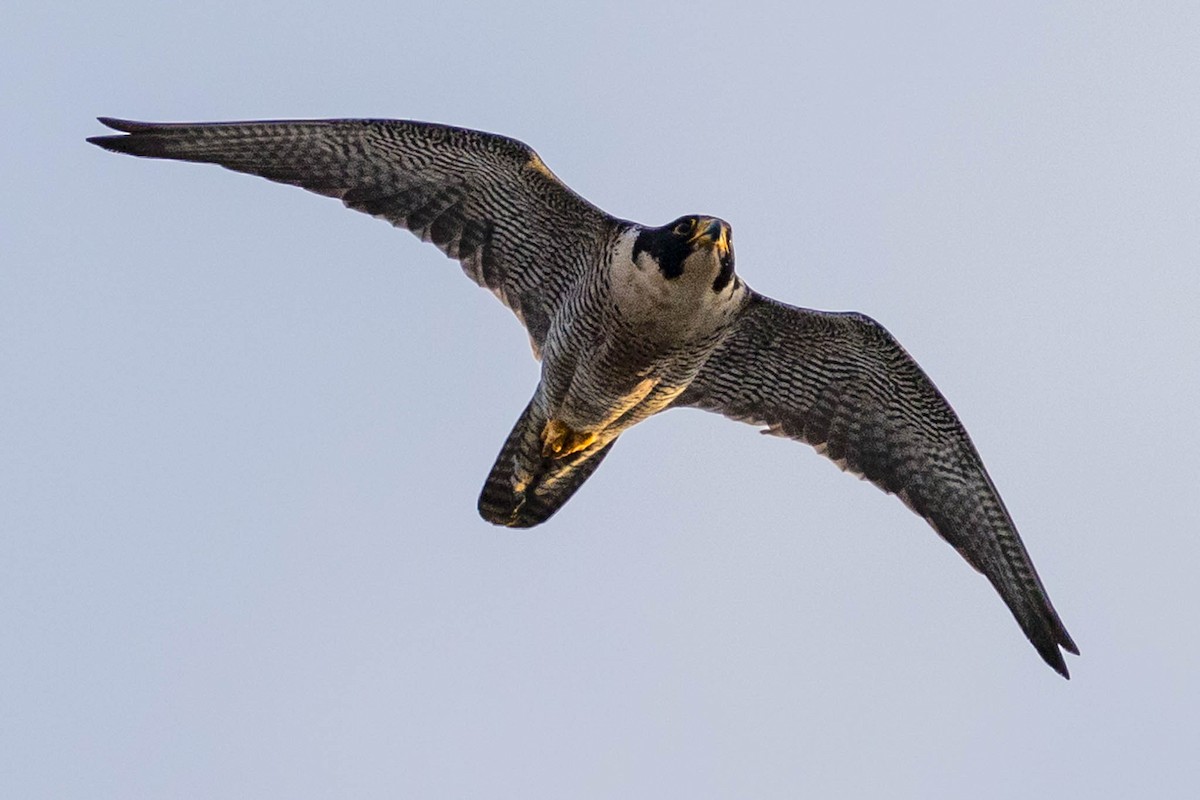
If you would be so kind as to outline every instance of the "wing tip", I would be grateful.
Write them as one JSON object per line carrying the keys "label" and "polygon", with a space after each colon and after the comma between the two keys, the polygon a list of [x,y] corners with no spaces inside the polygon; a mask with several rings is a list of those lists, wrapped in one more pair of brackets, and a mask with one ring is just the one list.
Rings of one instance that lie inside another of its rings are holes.
{"label": "wing tip", "polygon": [[1066,680],[1070,680],[1070,675],[1069,670],[1062,655],[1056,644],[1050,651],[1041,651],[1041,654],[1046,663]]}
{"label": "wing tip", "polygon": [[109,151],[139,156],[160,157],[169,157],[166,146],[166,137],[154,134],[157,130],[169,126],[162,124],[127,120],[110,117],[97,117],[98,121],[108,127],[121,133],[117,135],[110,135],[87,137],[87,142]]}
{"label": "wing tip", "polygon": [[120,131],[124,133],[134,133],[155,127],[154,123],[141,122],[105,116],[96,117],[100,123],[114,130]]}
{"label": "wing tip", "polygon": [[130,152],[130,147],[126,144],[132,137],[124,135],[110,135],[106,136],[93,136],[86,139],[87,142],[112,152]]}
{"label": "wing tip", "polygon": [[122,132],[122,135],[110,135],[87,137],[87,142],[113,152],[120,152],[129,153],[134,152],[132,144],[135,137],[123,134],[131,134],[146,128],[146,124],[110,117],[101,116],[96,119],[108,128]]}
{"label": "wing tip", "polygon": [[1045,662],[1065,679],[1070,680],[1070,674],[1063,655],[1063,650],[1078,657],[1080,651],[1059,620],[1055,617],[1052,625],[1048,631],[1049,636],[1030,637],[1033,644]]}

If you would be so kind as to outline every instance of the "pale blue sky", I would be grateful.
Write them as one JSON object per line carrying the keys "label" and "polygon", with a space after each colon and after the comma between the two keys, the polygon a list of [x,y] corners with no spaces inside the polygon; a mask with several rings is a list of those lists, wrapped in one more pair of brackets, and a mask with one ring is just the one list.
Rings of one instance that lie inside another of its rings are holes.
{"label": "pale blue sky", "polygon": [[[336,3],[316,12],[292,3],[28,3],[6,11],[0,37],[0,98],[6,137],[0,179],[0,796],[33,798],[296,797],[1193,797],[1200,782],[1200,604],[1197,592],[1200,365],[1200,15],[1194,3],[799,4],[600,4]],[[509,313],[431,247],[327,199],[214,168],[120,158],[84,144],[100,114],[165,121],[372,115],[429,119],[501,132],[530,142],[563,180],[612,214],[658,224],[690,211],[718,214],[735,227],[739,272],[754,288],[799,306],[863,310],[883,322],[920,361],[966,422],[1082,655],[1066,683],[1043,664],[990,587],[897,500],[843,474],[808,449],[699,412],[670,412],[627,434],[592,481],[545,527],[522,533],[491,528],[474,511],[480,484],[538,378],[524,335]]]}

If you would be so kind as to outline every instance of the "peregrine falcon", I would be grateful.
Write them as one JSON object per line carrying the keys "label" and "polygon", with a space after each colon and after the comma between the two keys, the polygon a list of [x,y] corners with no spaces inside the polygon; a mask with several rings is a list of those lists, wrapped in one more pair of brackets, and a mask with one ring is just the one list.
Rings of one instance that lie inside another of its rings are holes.
{"label": "peregrine falcon", "polygon": [[376,216],[431,242],[512,310],[528,331],[535,357],[541,360],[541,382],[507,438],[483,487],[477,508],[485,520],[500,525],[529,528],[547,520],[581,487],[627,429],[661,411],[678,407],[702,408],[808,444],[839,466],[900,498],[992,583],[1041,657],[1063,677],[1070,677],[1060,649],[1079,654],[1051,603],[1000,496],[956,413],[914,360],[881,325],[863,314],[826,312],[794,307],[754,292],[735,272],[731,227],[716,216],[688,215],[656,228],[609,216],[570,189],[523,143],[498,135],[432,123],[385,120],[274,121],[170,124],[99,119],[120,133],[87,140],[106,149],[138,156],[211,163],[339,199],[349,208]]}

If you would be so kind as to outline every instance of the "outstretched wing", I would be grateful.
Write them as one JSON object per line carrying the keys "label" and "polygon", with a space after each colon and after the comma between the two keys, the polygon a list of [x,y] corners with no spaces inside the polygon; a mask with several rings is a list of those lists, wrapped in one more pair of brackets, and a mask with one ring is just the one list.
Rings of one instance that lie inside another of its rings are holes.
{"label": "outstretched wing", "polygon": [[615,220],[573,192],[554,176],[532,149],[517,141],[492,134],[422,122],[382,120],[335,120],[174,124],[136,122],[101,117],[102,123],[127,135],[92,137],[88,141],[112,151],[147,157],[211,163],[340,199],[350,208],[380,217],[431,242],[462,263],[465,272],[477,283],[493,291],[525,324],[537,349],[541,348],[550,319],[578,273],[598,255]]}
{"label": "outstretched wing", "polygon": [[753,292],[732,332],[675,404],[705,409],[807,443],[839,465],[902,499],[993,584],[1042,658],[1064,677],[1070,677],[1059,648],[1079,653],[1052,606],[1012,520],[958,417],[919,366],[882,326],[861,314],[821,312],[791,307]]}

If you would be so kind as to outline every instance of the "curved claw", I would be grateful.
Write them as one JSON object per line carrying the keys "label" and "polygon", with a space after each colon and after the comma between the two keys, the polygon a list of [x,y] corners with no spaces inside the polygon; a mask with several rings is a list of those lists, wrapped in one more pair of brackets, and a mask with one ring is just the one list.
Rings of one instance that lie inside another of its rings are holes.
{"label": "curved claw", "polygon": [[559,420],[550,418],[545,425],[541,434],[542,444],[542,456],[549,458],[562,458],[581,451],[585,449],[595,442],[597,438],[596,434],[592,432],[574,430]]}

